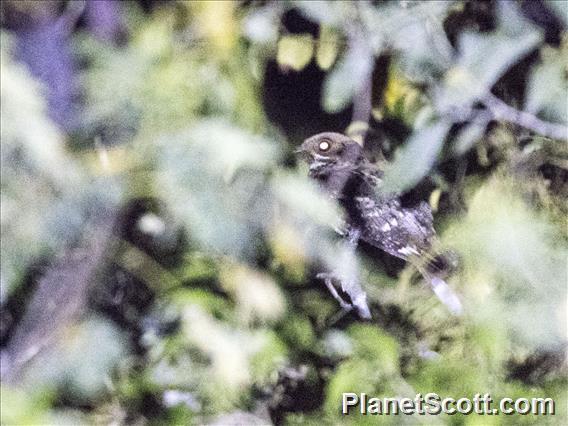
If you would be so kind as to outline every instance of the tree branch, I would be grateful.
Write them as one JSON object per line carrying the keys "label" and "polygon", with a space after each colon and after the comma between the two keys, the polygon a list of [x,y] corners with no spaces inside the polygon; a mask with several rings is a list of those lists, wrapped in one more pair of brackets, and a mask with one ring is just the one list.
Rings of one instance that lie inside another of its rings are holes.
{"label": "tree branch", "polygon": [[347,135],[363,145],[367,131],[368,131],[372,108],[372,79],[374,64],[374,56],[373,51],[368,42],[364,25],[361,19],[359,7],[358,3],[355,3],[355,9],[356,15],[354,20],[347,19],[345,25],[349,49],[356,51],[363,61],[367,62],[367,68],[358,90],[353,99],[353,110],[351,122],[346,131]]}
{"label": "tree branch", "polygon": [[563,125],[544,121],[533,115],[527,112],[518,110],[510,106],[489,92],[481,101],[491,113],[494,120],[500,120],[516,124],[522,127],[526,128],[542,135],[553,139],[568,140],[568,127]]}

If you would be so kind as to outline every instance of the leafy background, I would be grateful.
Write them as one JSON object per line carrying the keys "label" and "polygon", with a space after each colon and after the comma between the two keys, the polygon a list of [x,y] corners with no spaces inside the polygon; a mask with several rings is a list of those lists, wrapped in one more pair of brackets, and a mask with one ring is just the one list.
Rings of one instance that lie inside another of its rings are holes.
{"label": "leafy background", "polygon": [[[562,424],[566,419],[566,333],[567,187],[568,3],[563,1],[400,1],[380,2],[300,1],[190,2],[24,1],[2,1],[1,68],[1,215],[2,249],[1,288],[2,424],[11,424],[442,424]],[[352,131],[367,120],[365,148],[371,158],[387,159],[385,186],[431,202],[442,243],[459,253],[460,268],[448,281],[465,304],[464,316],[452,316],[411,268],[370,250],[363,250],[357,260],[374,317],[368,323],[341,312],[314,273],[343,261],[332,228],[339,220],[338,209],[305,178],[306,170],[290,153],[304,138],[319,131]],[[409,397],[430,392],[456,398],[489,392],[493,398],[550,397],[557,401],[555,416],[339,416],[341,393],[361,392],[380,397]],[[361,116],[358,109],[368,102],[373,108]]]}

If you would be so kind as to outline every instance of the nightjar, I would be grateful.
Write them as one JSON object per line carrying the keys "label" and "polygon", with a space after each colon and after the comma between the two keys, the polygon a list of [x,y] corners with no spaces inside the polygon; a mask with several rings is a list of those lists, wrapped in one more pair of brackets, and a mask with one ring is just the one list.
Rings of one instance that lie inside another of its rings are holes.
{"label": "nightjar", "polygon": [[[308,138],[297,151],[309,165],[309,176],[318,182],[325,191],[338,202],[345,212],[345,223],[343,233],[350,244],[354,246],[361,240],[394,256],[410,262],[417,267],[442,302],[454,313],[461,313],[461,304],[457,297],[443,280],[435,271],[440,255],[436,256],[432,255],[432,249],[436,242],[436,235],[433,225],[433,216],[429,205],[423,201],[412,207],[403,207],[398,194],[381,194],[382,171],[365,158],[361,145],[348,137],[338,133],[326,132]],[[361,316],[368,317],[364,309],[357,308]],[[331,283],[326,282],[329,288]]]}

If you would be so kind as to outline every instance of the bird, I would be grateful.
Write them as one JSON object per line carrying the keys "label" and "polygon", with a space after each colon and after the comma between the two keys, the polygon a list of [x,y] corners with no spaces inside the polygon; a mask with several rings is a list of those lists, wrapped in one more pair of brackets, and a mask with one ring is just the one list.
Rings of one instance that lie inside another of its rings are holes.
{"label": "bird", "polygon": [[[354,250],[360,240],[391,255],[409,262],[415,266],[432,288],[437,297],[455,314],[461,314],[462,308],[460,300],[437,272],[441,269],[440,264],[450,264],[455,263],[453,256],[440,253],[436,256],[432,252],[438,245],[438,239],[434,228],[432,211],[428,203],[422,201],[412,207],[402,206],[400,194],[381,192],[383,171],[365,157],[363,148],[358,142],[343,134],[332,132],[323,132],[315,135],[305,140],[296,152],[308,165],[310,178],[317,182],[324,191],[341,206],[345,214],[344,224],[340,232]],[[322,273],[317,276],[323,279],[333,295],[344,309],[355,308],[362,318],[370,318],[370,313],[357,285],[353,283],[340,283],[343,289],[353,300],[353,294],[359,299],[348,303],[338,295],[332,285],[333,273]]]}

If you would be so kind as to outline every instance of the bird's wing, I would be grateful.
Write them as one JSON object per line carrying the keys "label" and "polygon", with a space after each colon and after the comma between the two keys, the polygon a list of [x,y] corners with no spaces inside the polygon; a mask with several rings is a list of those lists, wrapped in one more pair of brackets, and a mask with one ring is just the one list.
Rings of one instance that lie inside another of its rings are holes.
{"label": "bird's wing", "polygon": [[358,213],[361,230],[361,239],[370,244],[381,249],[394,256],[404,259],[425,254],[430,247],[435,233],[432,222],[433,222],[431,211],[425,202],[414,208],[403,208],[396,197],[386,197],[382,199],[371,196],[360,196],[353,199]]}

